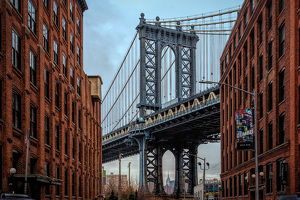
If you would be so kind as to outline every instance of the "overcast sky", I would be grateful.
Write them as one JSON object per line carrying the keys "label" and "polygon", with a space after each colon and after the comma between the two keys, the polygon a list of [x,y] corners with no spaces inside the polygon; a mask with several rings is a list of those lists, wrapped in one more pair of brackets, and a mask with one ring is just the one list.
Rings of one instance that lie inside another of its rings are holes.
{"label": "overcast sky", "polygon": [[[89,9],[84,13],[84,69],[86,74],[91,75],[101,75],[103,82],[103,88],[105,91],[113,78],[127,51],[136,31],[135,29],[139,22],[140,13],[144,13],[146,19],[154,19],[157,15],[161,19],[168,18],[188,16],[211,12],[242,5],[243,0],[186,0],[184,1],[174,0],[86,0]],[[218,142],[217,144],[200,145],[198,149],[198,155],[202,157],[206,157],[208,162],[210,162],[211,168],[206,173],[207,178],[219,178],[220,170],[220,146]],[[167,177],[169,172],[172,181],[174,178],[175,167],[173,154],[167,152],[163,157],[164,181]],[[139,165],[137,155],[129,158],[123,159],[122,168],[122,174],[128,174],[128,162],[132,162],[131,169],[131,174],[134,179],[138,177],[138,171]],[[107,170],[107,175],[111,172],[118,174],[117,162],[112,162],[104,165]],[[199,178],[202,177],[202,171],[199,170]]]}

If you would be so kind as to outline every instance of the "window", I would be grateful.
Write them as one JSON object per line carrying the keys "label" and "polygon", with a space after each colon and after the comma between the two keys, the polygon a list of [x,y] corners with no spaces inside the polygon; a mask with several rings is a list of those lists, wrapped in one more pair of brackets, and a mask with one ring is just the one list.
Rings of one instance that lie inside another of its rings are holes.
{"label": "window", "polygon": [[81,142],[79,140],[78,148],[78,152],[79,162],[81,162]]}
{"label": "window", "polygon": [[254,35],[254,31],[253,29],[250,35],[251,49],[251,57],[253,57],[255,53],[255,42]]}
{"label": "window", "polygon": [[77,34],[81,35],[80,34],[80,21],[78,16],[77,15],[76,24],[77,30]]}
{"label": "window", "polygon": [[53,60],[56,65],[58,65],[58,46],[56,41],[54,39],[53,42]]}
{"label": "window", "polygon": [[239,182],[238,186],[239,196],[242,196],[242,189],[243,179],[242,174],[239,174],[238,176]]}
{"label": "window", "polygon": [[285,93],[284,95],[285,90],[284,92],[285,88],[284,89],[285,85],[285,80],[284,75],[285,69],[283,68],[279,73],[279,102],[283,101],[285,98]]}
{"label": "window", "polygon": [[268,6],[268,30],[271,30],[272,26],[272,4],[271,2]]}
{"label": "window", "polygon": [[46,51],[49,52],[49,39],[48,41],[49,34],[47,25],[44,23],[43,26],[43,46]]}
{"label": "window", "polygon": [[68,96],[66,91],[65,93],[64,91],[64,112],[65,116],[68,116],[68,110],[67,97]]}
{"label": "window", "polygon": [[272,41],[270,41],[268,45],[268,69],[269,71],[272,67],[272,56],[273,58],[272,53],[273,53],[272,50]]}
{"label": "window", "polygon": [[259,78],[260,82],[263,78],[263,54],[261,54],[259,58],[259,69],[260,71]]}
{"label": "window", "polygon": [[241,54],[239,54],[238,58],[239,72],[240,77],[242,74],[242,67]]}
{"label": "window", "polygon": [[251,71],[251,90],[253,91],[255,88],[255,67],[253,64]]}
{"label": "window", "polygon": [[58,9],[57,4],[55,0],[53,0],[53,22],[57,27],[58,25]]}
{"label": "window", "polygon": [[279,144],[281,144],[285,142],[285,113],[282,113],[279,117]]}
{"label": "window", "polygon": [[72,182],[71,180],[72,184],[72,196],[75,196],[75,175],[73,171],[72,173]]}
{"label": "window", "polygon": [[[59,171],[59,167],[57,165],[55,168],[55,175],[56,179],[60,179]],[[56,195],[60,195],[60,186],[58,185],[56,185]]]}
{"label": "window", "polygon": [[50,145],[50,139],[49,141],[50,137],[49,130],[50,130],[49,128],[50,126],[49,121],[49,117],[45,115],[45,123],[44,121],[45,125],[44,123],[45,138],[45,144]]}
{"label": "window", "polygon": [[75,104],[73,100],[72,103],[72,122],[75,123]]}
{"label": "window", "polygon": [[62,55],[63,59],[63,73],[66,78],[67,76],[67,59],[65,54],[63,52],[63,57]]}
{"label": "window", "polygon": [[66,167],[65,169],[65,179],[64,183],[65,189],[65,196],[69,195],[68,194],[68,183],[67,185],[68,181],[68,172]]}
{"label": "window", "polygon": [[246,46],[248,46],[246,42],[243,49],[244,49],[244,60],[245,64],[244,68],[246,68],[248,65],[248,47]]}
{"label": "window", "polygon": [[65,131],[65,139],[64,137],[65,141],[64,140],[65,144],[65,146],[64,144],[65,150],[65,154],[68,155],[68,138],[67,131]]}
{"label": "window", "polygon": [[259,108],[260,115],[260,119],[263,118],[263,93],[262,91],[259,95],[259,99],[260,109]]}
{"label": "window", "polygon": [[238,37],[240,41],[241,38],[241,22],[238,27]]}
{"label": "window", "polygon": [[271,121],[268,125],[268,140],[269,144],[268,147],[269,145],[269,150],[273,148],[273,124]]}
{"label": "window", "polygon": [[266,193],[272,193],[273,191],[273,165],[272,163],[268,163],[266,167]]}
{"label": "window", "polygon": [[73,12],[73,5],[71,1],[70,2],[70,17],[72,22],[73,20],[74,15]]}
{"label": "window", "polygon": [[75,140],[73,136],[72,138],[72,157],[74,160],[75,156]]}
{"label": "window", "polygon": [[258,22],[259,30],[259,44],[262,44],[263,40],[263,24],[262,17],[261,17]]}
{"label": "window", "polygon": [[48,2],[49,4],[48,0],[43,0],[44,7],[45,6],[48,10]]}
{"label": "window", "polygon": [[[51,177],[50,176],[50,164],[47,162],[45,162],[45,176]],[[48,195],[50,194],[50,189],[49,185],[46,185],[45,190],[45,194]]]}
{"label": "window", "polygon": [[283,55],[285,51],[285,24],[283,23],[279,28],[279,57],[283,56]]}
{"label": "window", "polygon": [[19,70],[21,70],[21,49],[20,47],[21,43],[20,38],[17,34],[15,30],[13,28],[12,33],[12,65]]}
{"label": "window", "polygon": [[272,83],[271,81],[268,85],[268,111],[271,111],[272,109],[272,107],[273,103],[272,105],[273,99],[272,84]]}
{"label": "window", "polygon": [[279,0],[279,15],[283,10],[285,5],[284,0]]}
{"label": "window", "polygon": [[21,97],[17,92],[13,91],[13,100],[12,104],[13,103],[12,107],[13,117],[13,126],[16,128],[21,129]]}
{"label": "window", "polygon": [[[248,91],[248,76],[245,76],[244,83],[244,90]],[[245,98],[249,97],[248,96],[247,92],[246,94],[245,92]]]}
{"label": "window", "polygon": [[82,185],[81,187],[82,183],[81,180],[81,176],[79,173],[78,183],[78,187],[79,187],[78,191],[79,193],[79,197],[82,197]]}
{"label": "window", "polygon": [[58,109],[59,107],[59,84],[55,79],[55,105]]}
{"label": "window", "polygon": [[[2,81],[0,78],[0,120],[2,117],[2,97],[3,93],[2,86]],[[1,168],[1,164],[0,166]],[[0,174],[1,176],[1,172]],[[0,184],[1,185],[1,182]],[[1,190],[1,187],[0,188]]]}
{"label": "window", "polygon": [[57,124],[55,124],[55,150],[59,151],[59,125]]}
{"label": "window", "polygon": [[48,162],[45,162],[45,176],[50,176],[50,169],[49,171],[50,167]]}
{"label": "window", "polygon": [[78,127],[81,131],[81,111],[79,107],[78,110]]}
{"label": "window", "polygon": [[77,46],[77,62],[79,66],[80,64],[80,49],[78,45]]}
{"label": "window", "polygon": [[236,34],[235,34],[233,40],[233,44],[235,50],[236,47]]}
{"label": "window", "polygon": [[286,190],[285,189],[285,187],[287,179],[287,164],[284,159],[280,159],[276,162],[277,166],[276,171],[277,176],[276,178],[277,192],[282,191]]}
{"label": "window", "polygon": [[80,91],[81,93],[80,87],[81,83],[80,85],[80,77],[77,77],[77,93],[80,97]]}
{"label": "window", "polygon": [[10,0],[10,1],[18,12],[20,12],[21,8],[20,1],[18,0]]}
{"label": "window", "polygon": [[[248,172],[244,172],[245,181],[244,182],[244,195],[248,195],[248,182],[250,177],[248,176]],[[247,181],[246,179],[247,176]]]}
{"label": "window", "polygon": [[74,87],[74,71],[72,67],[70,67],[70,81],[72,86]]}
{"label": "window", "polygon": [[36,32],[36,10],[31,1],[29,0],[28,3],[28,26],[35,34]]}
{"label": "window", "polygon": [[248,10],[246,10],[244,14],[244,28],[246,28],[248,21]]}
{"label": "window", "polygon": [[66,21],[64,17],[62,17],[62,35],[64,40],[66,41],[67,40],[66,37]]}
{"label": "window", "polygon": [[47,68],[44,68],[44,89],[45,97],[49,99],[50,98],[49,93],[50,95],[49,80],[49,72]]}
{"label": "window", "polygon": [[30,82],[35,85],[36,85],[36,57],[32,51],[30,51]]}
{"label": "window", "polygon": [[36,108],[32,105],[30,105],[30,136],[35,137],[33,138],[37,138],[37,112]]}
{"label": "window", "polygon": [[255,5],[254,0],[250,0],[250,7],[251,11],[250,9],[252,15],[253,12],[255,7]]}
{"label": "window", "polygon": [[259,147],[260,145],[259,153],[262,154],[263,152],[263,146],[264,142],[263,137],[263,129],[260,129],[259,134]]}
{"label": "window", "polygon": [[74,40],[73,35],[74,34],[70,33],[70,49],[73,54],[74,54]]}

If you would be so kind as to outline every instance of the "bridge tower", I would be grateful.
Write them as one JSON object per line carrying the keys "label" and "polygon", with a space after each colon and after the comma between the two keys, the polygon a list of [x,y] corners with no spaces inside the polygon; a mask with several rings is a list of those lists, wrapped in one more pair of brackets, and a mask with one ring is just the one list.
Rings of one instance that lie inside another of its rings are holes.
{"label": "bridge tower", "polygon": [[[141,118],[144,118],[147,110],[152,110],[156,111],[160,109],[162,105],[161,96],[161,70],[162,66],[161,63],[162,51],[167,45],[175,54],[175,87],[176,97],[179,100],[191,97],[196,94],[196,44],[199,39],[191,26],[191,32],[183,32],[178,21],[176,29],[161,27],[158,16],[154,24],[147,24],[142,12],[139,25],[136,28],[139,34],[140,46],[140,102],[138,106]],[[154,193],[159,194],[164,193],[163,189],[162,172],[162,158],[165,147],[161,144],[150,144],[151,137],[150,133],[144,132],[142,135],[140,129],[137,133],[133,134],[131,138],[135,139],[139,146],[140,156],[140,190],[148,191],[147,182],[153,182],[154,186]],[[183,193],[184,184],[188,183],[188,193],[193,195],[193,188],[196,184],[197,178],[197,165],[194,157],[190,156],[187,157],[182,154],[183,150],[188,154],[193,155],[197,154],[197,150],[198,144],[191,145],[178,141],[179,144],[171,147],[176,160],[176,169],[175,188],[174,193],[178,195]]]}
{"label": "bridge tower", "polygon": [[[176,29],[165,28],[160,26],[159,17],[156,17],[156,21],[155,25],[147,23],[142,12],[139,25],[136,28],[139,34],[140,44],[140,102],[138,106],[140,110],[140,117],[144,117],[146,110],[157,110],[161,108],[161,64],[162,50],[165,46],[169,46],[175,54],[176,98],[180,99],[189,97],[195,94],[196,84],[196,44],[199,39],[198,38],[194,31],[188,32],[182,31],[180,26],[176,27]],[[176,24],[180,25],[180,21]]]}

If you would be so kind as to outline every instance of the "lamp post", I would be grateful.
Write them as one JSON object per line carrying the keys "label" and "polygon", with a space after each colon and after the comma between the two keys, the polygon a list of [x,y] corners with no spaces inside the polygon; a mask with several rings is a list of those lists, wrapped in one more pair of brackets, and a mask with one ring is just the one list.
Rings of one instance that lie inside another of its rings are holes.
{"label": "lamp post", "polygon": [[119,153],[119,178],[118,193],[118,200],[122,199],[121,198],[121,181],[122,183],[121,176],[121,159],[123,154],[121,153]]}
{"label": "lamp post", "polygon": [[[255,125],[254,130],[255,128],[254,132],[255,142],[254,140],[255,146],[254,148],[255,152],[255,176],[258,177],[258,153],[257,148],[258,150],[257,137],[257,122],[256,118],[257,106],[256,98],[256,94],[254,91],[253,93],[242,89],[225,83],[210,81],[199,81],[199,83],[210,84],[215,84],[227,86],[231,88],[235,89],[248,94],[252,96],[253,96],[254,102],[254,119]],[[259,190],[258,186],[259,182],[257,177],[255,180],[255,194],[256,200],[259,200]]]}
{"label": "lamp post", "polygon": [[203,158],[197,156],[197,158],[201,159],[202,161],[203,159],[204,165],[203,169],[201,167],[201,162],[198,162],[198,164],[200,167],[200,169],[203,170],[203,187],[202,199],[204,200],[205,198],[205,192],[206,194],[205,189],[206,191],[205,184],[205,174],[206,166],[205,166],[206,164],[208,168],[207,169],[208,171],[209,167],[209,163],[205,161],[207,159]]}
{"label": "lamp post", "polygon": [[131,188],[130,185],[131,185],[130,178],[130,168],[131,162],[128,163],[129,173],[128,177],[129,179],[129,190]]}
{"label": "lamp post", "polygon": [[[202,169],[201,166],[201,162],[198,162],[198,164],[200,167],[200,169],[203,170],[203,187],[202,200],[204,200],[205,194],[204,196],[205,184],[205,172],[206,168],[205,166],[206,164],[208,168],[207,169],[208,171],[209,167],[209,163],[205,161],[207,160],[204,158],[198,157],[197,155],[191,154],[187,154],[193,156],[202,160],[203,160],[204,164],[204,168]],[[183,153],[184,155],[184,152]]]}

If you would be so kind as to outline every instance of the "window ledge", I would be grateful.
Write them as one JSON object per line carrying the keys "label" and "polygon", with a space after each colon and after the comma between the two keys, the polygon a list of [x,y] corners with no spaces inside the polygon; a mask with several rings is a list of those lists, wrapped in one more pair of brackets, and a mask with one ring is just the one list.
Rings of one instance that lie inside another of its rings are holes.
{"label": "window ledge", "polygon": [[278,60],[278,62],[284,57],[285,53],[285,51],[280,57]]}
{"label": "window ledge", "polygon": [[23,75],[21,71],[19,71],[21,70],[17,68],[13,65],[12,64],[13,68],[13,72],[15,72],[15,73],[19,78],[23,77]]}
{"label": "window ledge", "polygon": [[38,90],[37,86],[35,86],[31,81],[30,83],[31,89],[36,93],[37,93],[39,89]]}
{"label": "window ledge", "polygon": [[283,100],[279,103],[278,102],[278,106],[282,105],[285,101],[285,99]]}

